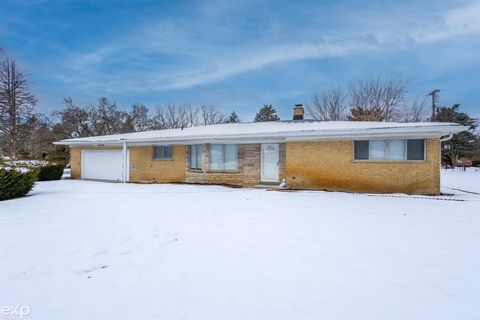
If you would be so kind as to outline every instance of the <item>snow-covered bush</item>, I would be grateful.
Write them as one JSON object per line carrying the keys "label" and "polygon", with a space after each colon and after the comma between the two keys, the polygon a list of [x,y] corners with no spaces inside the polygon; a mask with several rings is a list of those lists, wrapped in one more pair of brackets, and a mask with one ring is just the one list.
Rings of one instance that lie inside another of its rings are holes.
{"label": "snow-covered bush", "polygon": [[47,165],[54,164],[56,163],[51,163],[47,161],[43,160],[7,160],[9,161],[4,161],[5,164],[10,166],[17,167],[28,167],[28,168],[45,166]]}
{"label": "snow-covered bush", "polygon": [[[3,167],[17,168],[17,171],[22,171],[22,169],[28,169],[26,170],[35,169],[38,171],[38,181],[60,180],[63,174],[64,166],[53,162],[49,162],[44,160],[14,160],[10,161],[4,161]],[[0,169],[2,166],[0,163]]]}
{"label": "snow-covered bush", "polygon": [[38,180],[41,181],[60,180],[63,174],[64,169],[63,165],[54,164],[50,164],[50,165],[41,166],[37,169],[39,170],[38,176]]}
{"label": "snow-covered bush", "polygon": [[0,168],[0,201],[25,196],[32,189],[34,184],[37,179],[38,170],[24,170],[23,172],[14,168]]}

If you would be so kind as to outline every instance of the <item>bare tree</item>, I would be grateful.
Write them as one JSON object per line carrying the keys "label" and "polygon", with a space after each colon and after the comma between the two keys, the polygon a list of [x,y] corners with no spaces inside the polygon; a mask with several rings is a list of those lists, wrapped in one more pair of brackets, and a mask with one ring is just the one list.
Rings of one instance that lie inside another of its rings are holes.
{"label": "bare tree", "polygon": [[168,104],[165,108],[158,107],[155,116],[153,117],[154,127],[158,129],[185,128],[200,125],[207,125],[221,123],[225,122],[227,119],[214,105],[202,105],[198,108],[194,108],[189,104],[183,104],[179,105],[175,104]]}
{"label": "bare tree", "polygon": [[426,117],[427,113],[426,108],[426,99],[419,100],[421,99],[417,99],[412,102],[404,104],[400,110],[398,116],[396,117],[396,121],[405,122],[418,122],[423,121]]}
{"label": "bare tree", "polygon": [[121,133],[125,120],[127,113],[118,109],[115,103],[110,102],[107,98],[103,97],[98,100],[98,106],[95,108],[90,108],[89,113],[90,120],[91,124],[91,129],[94,135],[108,135]]}
{"label": "bare tree", "polygon": [[142,104],[137,103],[132,106],[132,110],[127,114],[123,127],[122,132],[135,132],[151,130],[154,126],[154,122],[150,117],[148,108]]}
{"label": "bare tree", "polygon": [[161,129],[184,128],[193,126],[198,124],[197,120],[198,110],[192,108],[191,105],[187,104],[178,105],[174,104],[168,104],[166,108],[157,108],[156,113],[153,119],[155,124],[154,125],[156,129]]}
{"label": "bare tree", "polygon": [[8,56],[0,59],[0,134],[8,152],[12,158],[17,157],[19,136],[19,126],[31,115],[36,104],[37,100],[29,88],[29,83],[24,72],[17,68],[16,61],[12,58]]}
{"label": "bare tree", "polygon": [[350,120],[375,121],[394,121],[400,107],[405,100],[406,96],[406,85],[405,81],[394,79],[388,79],[382,80],[378,78],[373,80],[361,80],[351,84],[349,89],[351,114],[348,118]]}
{"label": "bare tree", "polygon": [[90,136],[93,134],[90,125],[90,114],[87,108],[78,107],[73,104],[73,99],[69,97],[64,99],[64,102],[66,107],[61,111],[54,112],[54,116],[58,118],[62,129],[66,137],[71,138],[77,138],[81,137]]}
{"label": "bare tree", "polygon": [[[383,81],[383,86],[382,103],[381,107],[385,115],[385,121],[395,121],[395,117],[398,110],[402,105],[406,98],[407,91],[406,90],[406,82],[398,79],[390,79]],[[380,86],[382,86],[382,82],[377,80],[377,82],[380,82]]]}
{"label": "bare tree", "polygon": [[310,114],[314,119],[328,121],[339,121],[345,119],[346,102],[346,96],[341,87],[334,87],[324,91],[319,95],[314,95],[311,106],[307,104],[307,108]]}
{"label": "bare tree", "polygon": [[199,119],[199,124],[204,125],[208,125],[221,123],[226,121],[227,120],[225,116],[218,110],[217,110],[215,106],[211,105],[201,105],[198,111]]}
{"label": "bare tree", "polygon": [[42,114],[33,114],[25,122],[19,126],[19,155],[29,158],[41,159],[45,159],[46,157],[55,146],[51,143],[54,141],[51,134],[50,127],[50,120]]}

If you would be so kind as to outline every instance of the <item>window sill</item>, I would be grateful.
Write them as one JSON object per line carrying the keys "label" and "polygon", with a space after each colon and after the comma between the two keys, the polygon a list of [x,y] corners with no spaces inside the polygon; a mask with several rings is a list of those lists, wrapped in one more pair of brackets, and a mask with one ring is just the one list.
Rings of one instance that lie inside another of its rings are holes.
{"label": "window sill", "polygon": [[352,163],[361,163],[366,164],[364,163],[379,164],[418,164],[429,163],[429,161],[425,160],[352,160]]}
{"label": "window sill", "polygon": [[174,159],[173,158],[165,159],[155,159],[155,158],[151,160],[156,161],[174,161]]}
{"label": "window sill", "polygon": [[239,173],[239,170],[237,169],[235,170],[208,170],[207,173],[233,173],[231,174]]}

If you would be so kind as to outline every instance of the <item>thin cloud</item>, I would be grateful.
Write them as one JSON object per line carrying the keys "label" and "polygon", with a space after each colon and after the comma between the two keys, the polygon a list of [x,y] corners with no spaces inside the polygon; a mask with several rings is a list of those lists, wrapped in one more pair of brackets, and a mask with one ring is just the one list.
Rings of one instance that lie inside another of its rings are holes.
{"label": "thin cloud", "polygon": [[439,41],[453,37],[480,33],[480,2],[458,8],[450,11],[445,14],[442,22],[434,22],[420,29],[414,29],[410,34],[415,41],[419,43],[425,43]]}
{"label": "thin cloud", "polygon": [[161,89],[175,89],[192,87],[192,86],[220,81],[233,76],[247,72],[260,69],[273,64],[325,57],[336,57],[349,54],[356,52],[362,52],[375,49],[375,46],[367,43],[353,42],[342,43],[298,44],[294,43],[289,45],[278,46],[266,48],[258,52],[250,53],[241,58],[235,59],[198,70],[178,74],[173,76],[169,79],[169,83],[161,87]]}
{"label": "thin cloud", "polygon": [[[321,38],[304,41],[291,41],[287,43],[280,43],[271,42],[266,38],[250,40],[232,45],[230,40],[226,46],[215,38],[218,34],[207,37],[209,33],[215,31],[216,24],[200,23],[202,19],[181,23],[169,21],[150,23],[134,31],[131,35],[114,40],[102,46],[97,50],[81,55],[72,57],[69,62],[69,68],[76,71],[77,75],[68,80],[77,83],[88,79],[84,86],[108,87],[109,91],[145,91],[149,90],[158,91],[188,88],[221,81],[242,74],[278,64],[329,57],[339,57],[399,47],[406,47],[446,40],[455,37],[480,33],[480,3],[475,3],[446,12],[439,20],[426,21],[420,26],[390,26],[390,30],[362,30],[363,34],[356,34],[354,29],[351,37],[335,38],[335,30],[327,30]],[[113,74],[105,75],[102,67],[110,63],[114,57],[125,60],[125,70],[112,70]],[[141,60],[147,56],[144,70],[128,69],[128,63]],[[234,26],[223,26],[223,34],[231,34],[233,39],[239,31]],[[156,61],[154,56],[172,56],[173,64],[163,64],[161,59]],[[304,25],[292,30],[301,40],[303,29],[308,29],[308,20]]]}

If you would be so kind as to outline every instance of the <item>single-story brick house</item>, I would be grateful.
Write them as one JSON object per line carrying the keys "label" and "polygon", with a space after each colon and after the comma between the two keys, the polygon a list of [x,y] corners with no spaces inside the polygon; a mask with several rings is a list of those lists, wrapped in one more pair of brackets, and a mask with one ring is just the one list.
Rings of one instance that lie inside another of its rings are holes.
{"label": "single-story brick house", "polygon": [[303,108],[296,106],[294,120],[288,121],[220,124],[179,129],[171,129],[62,140],[55,143],[71,146],[71,177],[75,179],[91,179],[134,182],[225,184],[247,187],[284,184],[288,189],[309,189],[363,192],[423,194],[435,195],[440,193],[440,141],[469,128],[453,123],[442,123],[342,122],[303,120]]}

